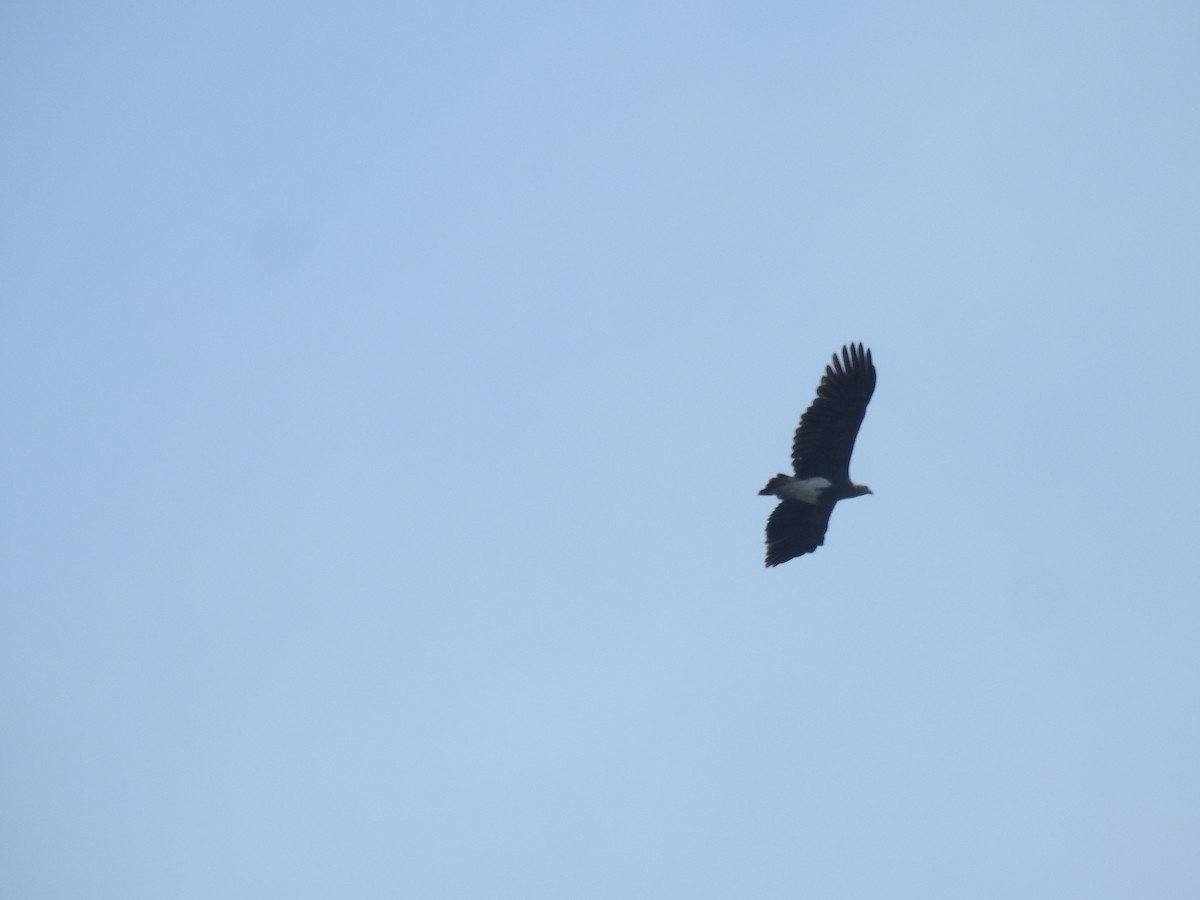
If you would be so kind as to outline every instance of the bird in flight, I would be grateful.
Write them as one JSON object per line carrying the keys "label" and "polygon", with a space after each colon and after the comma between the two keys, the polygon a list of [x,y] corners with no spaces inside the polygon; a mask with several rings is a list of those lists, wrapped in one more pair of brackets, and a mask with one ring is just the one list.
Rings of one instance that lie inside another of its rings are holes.
{"label": "bird in flight", "polygon": [[857,435],[876,385],[876,372],[870,351],[860,344],[843,346],[840,359],[835,353],[817,389],[817,396],[802,416],[793,440],[792,457],[794,475],[776,474],[758,494],[778,497],[780,501],[771,514],[766,527],[766,566],[771,567],[816,550],[822,544],[834,506],[838,501],[873,493],[866,485],[852,482],[849,476],[849,464]]}

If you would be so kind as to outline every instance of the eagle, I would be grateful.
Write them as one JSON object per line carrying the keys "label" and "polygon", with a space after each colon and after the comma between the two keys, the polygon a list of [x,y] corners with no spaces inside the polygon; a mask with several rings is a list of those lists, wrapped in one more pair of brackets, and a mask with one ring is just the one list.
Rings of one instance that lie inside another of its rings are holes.
{"label": "eagle", "polygon": [[778,497],[780,501],[769,517],[766,528],[766,566],[772,567],[816,550],[822,544],[834,506],[838,501],[873,493],[868,486],[850,481],[849,464],[857,435],[876,385],[876,373],[871,352],[860,344],[843,346],[840,357],[835,353],[817,389],[817,396],[802,416],[793,440],[792,455],[794,475],[776,474],[758,494]]}

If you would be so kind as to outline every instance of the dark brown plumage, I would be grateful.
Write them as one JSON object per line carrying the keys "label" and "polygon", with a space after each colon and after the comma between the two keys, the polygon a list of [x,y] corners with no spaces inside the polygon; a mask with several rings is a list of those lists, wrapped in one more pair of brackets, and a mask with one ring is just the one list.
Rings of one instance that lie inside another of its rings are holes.
{"label": "dark brown plumage", "polygon": [[794,437],[792,456],[794,476],[779,474],[772,478],[759,494],[779,497],[780,501],[769,517],[766,531],[767,543],[766,566],[774,566],[813,551],[822,544],[834,506],[838,501],[871,493],[869,487],[850,481],[849,464],[857,435],[876,384],[876,374],[871,353],[860,344],[843,346],[840,357],[835,354],[817,389],[817,396],[802,416]]}

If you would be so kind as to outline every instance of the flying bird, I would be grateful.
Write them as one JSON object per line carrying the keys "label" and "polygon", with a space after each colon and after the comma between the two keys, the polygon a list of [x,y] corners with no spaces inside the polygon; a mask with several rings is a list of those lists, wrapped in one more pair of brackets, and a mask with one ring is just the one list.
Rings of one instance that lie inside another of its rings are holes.
{"label": "flying bird", "polygon": [[778,497],[780,501],[771,514],[766,527],[766,566],[771,567],[816,550],[822,544],[834,506],[838,501],[873,493],[866,485],[852,482],[849,476],[849,464],[857,435],[876,385],[876,372],[870,351],[860,344],[843,346],[840,359],[835,353],[817,389],[817,396],[802,416],[793,441],[792,458],[794,475],[776,474],[758,494]]}

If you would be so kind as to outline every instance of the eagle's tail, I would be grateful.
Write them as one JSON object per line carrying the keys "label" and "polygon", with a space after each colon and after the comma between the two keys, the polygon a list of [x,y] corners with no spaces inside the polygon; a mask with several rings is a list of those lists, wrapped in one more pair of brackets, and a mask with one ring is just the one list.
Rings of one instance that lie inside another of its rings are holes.
{"label": "eagle's tail", "polygon": [[770,479],[764,488],[758,492],[760,496],[778,496],[781,489],[789,483],[795,480],[794,477],[781,473]]}

